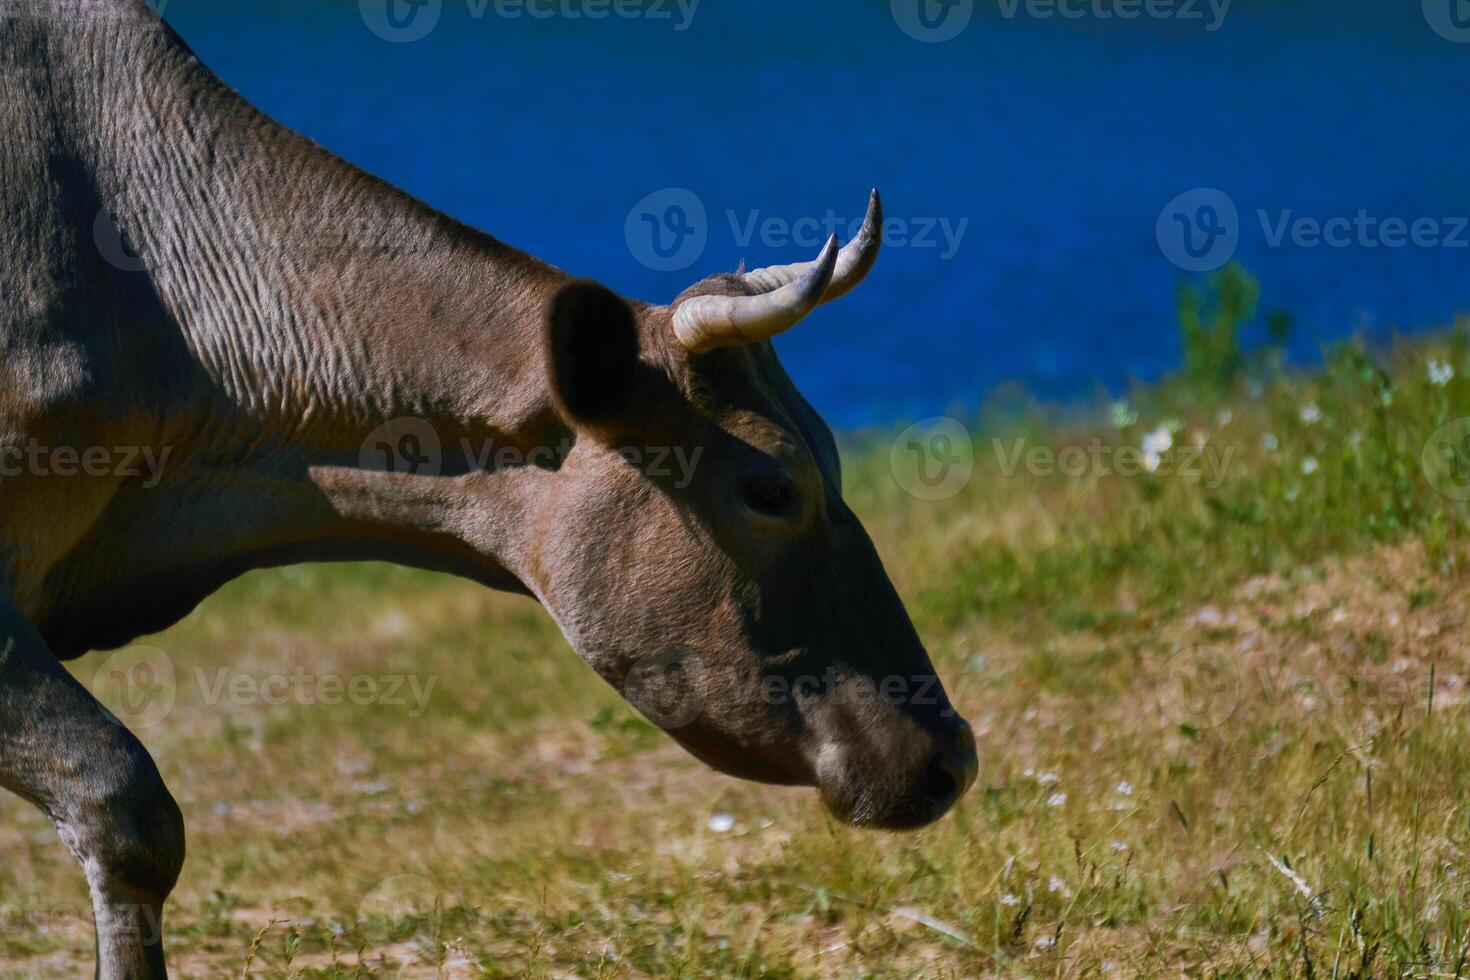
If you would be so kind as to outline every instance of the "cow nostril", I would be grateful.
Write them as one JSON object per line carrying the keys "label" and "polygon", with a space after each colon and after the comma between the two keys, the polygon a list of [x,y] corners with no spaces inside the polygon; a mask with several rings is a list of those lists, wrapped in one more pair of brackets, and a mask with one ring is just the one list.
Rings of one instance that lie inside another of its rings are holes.
{"label": "cow nostril", "polygon": [[930,767],[925,788],[926,795],[937,807],[945,808],[958,797],[960,783],[956,773],[950,769],[943,759],[935,761]]}
{"label": "cow nostril", "polygon": [[959,749],[941,753],[931,762],[926,779],[926,795],[940,812],[946,810],[964,794],[975,780],[978,769],[978,762],[972,739],[966,739],[966,744]]}

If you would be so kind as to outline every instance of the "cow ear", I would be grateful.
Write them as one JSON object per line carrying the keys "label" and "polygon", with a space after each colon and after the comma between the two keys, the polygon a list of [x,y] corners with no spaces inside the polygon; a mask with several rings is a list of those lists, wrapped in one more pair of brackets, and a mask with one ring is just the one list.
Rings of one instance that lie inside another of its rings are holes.
{"label": "cow ear", "polygon": [[563,285],[552,298],[546,311],[549,382],[558,409],[572,422],[599,429],[620,428],[627,420],[632,408],[639,371],[639,343],[636,317],[627,302],[606,287],[592,281],[576,280]]}

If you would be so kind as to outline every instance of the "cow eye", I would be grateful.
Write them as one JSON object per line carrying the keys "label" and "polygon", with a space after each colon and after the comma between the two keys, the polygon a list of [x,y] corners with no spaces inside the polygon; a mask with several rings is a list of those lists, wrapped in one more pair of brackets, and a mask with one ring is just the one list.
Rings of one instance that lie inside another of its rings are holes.
{"label": "cow eye", "polygon": [[744,490],[746,501],[749,507],[759,513],[769,516],[784,516],[790,512],[795,498],[795,489],[789,476],[783,473],[773,472],[754,474],[747,479]]}

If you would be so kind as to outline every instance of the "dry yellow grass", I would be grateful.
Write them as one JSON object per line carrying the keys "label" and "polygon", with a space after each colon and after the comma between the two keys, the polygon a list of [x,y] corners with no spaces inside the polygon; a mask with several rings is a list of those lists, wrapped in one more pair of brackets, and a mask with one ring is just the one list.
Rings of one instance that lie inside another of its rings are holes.
{"label": "dry yellow grass", "polygon": [[[1418,465],[1428,435],[1470,400],[1465,344],[1458,336],[1395,355],[1387,375],[1338,357],[1319,376],[1277,379],[1232,403],[1231,417],[1138,400],[1145,421],[1097,431],[1121,444],[1177,413],[1175,439],[1240,449],[1222,487],[1155,475],[1077,479],[998,472],[983,438],[974,479],[953,499],[928,503],[905,496],[888,473],[886,446],[853,453],[850,495],[874,531],[961,710],[975,722],[983,761],[980,783],[952,816],[917,835],[877,835],[832,824],[807,791],[742,784],[704,770],[638,717],[578,662],[534,604],[432,576],[371,566],[292,569],[246,577],[133,657],[173,667],[157,688],[169,708],[141,730],[187,815],[191,854],[167,921],[173,967],[180,976],[1237,976],[1457,976],[1467,953],[1470,750],[1463,503],[1438,494]],[[10,796],[0,800],[0,976],[73,976],[90,969],[90,925],[81,877],[41,816]],[[322,704],[322,675],[378,682],[369,703]],[[77,675],[109,695],[109,657],[95,653],[74,664]],[[218,693],[285,677],[284,703]],[[1422,380],[1425,356],[1451,360],[1460,376],[1446,385]],[[1029,423],[1028,436],[1058,447],[1082,438],[1052,424]],[[425,697],[391,704],[383,681],[413,678]]]}

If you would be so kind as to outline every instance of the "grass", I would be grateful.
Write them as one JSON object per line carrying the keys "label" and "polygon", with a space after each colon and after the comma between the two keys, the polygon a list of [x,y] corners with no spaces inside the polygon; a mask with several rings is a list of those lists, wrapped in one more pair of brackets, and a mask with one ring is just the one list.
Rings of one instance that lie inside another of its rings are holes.
{"label": "grass", "polygon": [[[1470,347],[1464,327],[1371,355],[1347,343],[1310,373],[1285,372],[1269,359],[1212,377],[1207,365],[1099,410],[1066,412],[1017,400],[966,422],[974,436],[973,476],[946,500],[916,500],[895,479],[887,436],[855,435],[847,451],[847,495],[873,532],[960,709],[975,722],[982,758],[981,781],[951,817],[917,835],[857,832],[826,819],[809,791],[742,784],[704,770],[639,717],[574,657],[536,605],[452,580],[380,566],[307,567],[245,577],[133,657],[173,708],[143,731],[189,820],[191,854],[167,920],[173,967],[180,976],[1130,976],[1461,976],[1470,962],[1470,726],[1463,575],[1470,518],[1440,427],[1470,404]],[[0,810],[0,976],[72,975],[90,968],[90,924],[81,876],[41,815],[7,795]],[[1008,464],[1016,440],[1044,448],[1157,446],[1169,442],[1152,471],[1069,476]],[[278,702],[210,693],[272,677],[372,678],[371,703],[320,704],[324,683],[308,678]],[[1195,446],[1226,465],[1218,482],[1176,472]],[[106,696],[114,660],[93,653],[73,668]],[[434,684],[421,698],[386,687],[396,676]]]}

